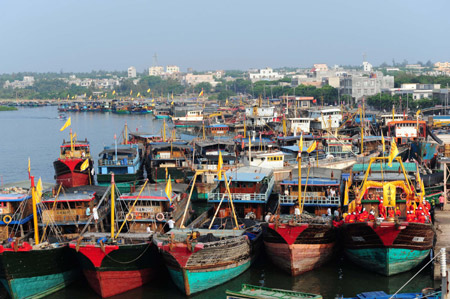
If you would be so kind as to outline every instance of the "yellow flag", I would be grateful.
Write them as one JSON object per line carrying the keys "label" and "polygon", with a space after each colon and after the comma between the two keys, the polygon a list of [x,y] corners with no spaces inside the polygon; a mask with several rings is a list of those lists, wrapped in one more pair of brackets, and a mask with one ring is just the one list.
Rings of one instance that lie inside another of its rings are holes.
{"label": "yellow flag", "polygon": [[421,111],[422,110],[418,110],[416,113],[416,117],[418,117],[420,115]]}
{"label": "yellow flag", "polygon": [[150,87],[147,91],[147,93],[150,93],[151,91]]}
{"label": "yellow flag", "polygon": [[221,173],[223,164],[223,160],[222,155],[220,149],[219,151],[218,166],[218,178],[220,181],[222,177]]}
{"label": "yellow flag", "polygon": [[174,101],[173,102],[172,100],[171,105],[174,105]]}
{"label": "yellow flag", "polygon": [[67,128],[67,127],[71,125],[71,117],[69,117],[65,123],[61,128],[60,131],[62,131]]}
{"label": "yellow flag", "polygon": [[168,180],[165,188],[165,192],[169,200],[170,202],[172,197],[172,192],[171,179],[169,174],[169,178]]}
{"label": "yellow flag", "polygon": [[82,164],[80,168],[80,171],[82,171],[86,170],[89,166],[89,159],[86,159]]}
{"label": "yellow flag", "polygon": [[140,93],[139,91],[136,97],[138,97],[136,98],[140,97]]}
{"label": "yellow flag", "polygon": [[392,167],[392,163],[394,159],[398,154],[399,153],[398,150],[395,140],[395,137],[392,137],[392,141],[391,146],[389,157],[388,164],[389,167]]}
{"label": "yellow flag", "polygon": [[130,97],[132,95],[133,91],[131,89],[130,92]]}
{"label": "yellow flag", "polygon": [[42,181],[40,177],[36,186],[36,193],[37,197],[36,201],[38,204],[41,200],[43,191]]}
{"label": "yellow flag", "polygon": [[86,93],[85,92],[84,97],[86,97]]}
{"label": "yellow flag", "polygon": [[383,185],[383,205],[386,207],[395,207],[396,203],[396,187],[395,185],[391,183],[388,183]]}
{"label": "yellow flag", "polygon": [[68,93],[67,98],[68,100],[70,96],[70,95]]}
{"label": "yellow flag", "polygon": [[303,135],[302,133],[300,137],[299,148],[299,154],[300,156],[303,149]]}
{"label": "yellow flag", "polygon": [[317,142],[316,141],[312,141],[314,142],[308,147],[307,152],[308,153],[310,153],[315,150],[317,146]]}
{"label": "yellow flag", "polygon": [[384,155],[385,150],[386,152],[385,145],[385,140],[383,135],[383,131],[382,133],[382,145],[383,157]]}
{"label": "yellow flag", "polygon": [[226,99],[226,103],[224,104],[228,105],[229,104],[228,99]]}
{"label": "yellow flag", "polygon": [[151,102],[153,103],[155,100],[153,98]]}
{"label": "yellow flag", "polygon": [[107,97],[107,93],[106,92],[104,97],[106,98]]}
{"label": "yellow flag", "polygon": [[174,97],[173,92],[172,91],[171,98],[173,101]]}
{"label": "yellow flag", "polygon": [[115,89],[114,91],[113,89],[112,95],[115,95],[116,93]]}
{"label": "yellow flag", "polygon": [[31,167],[30,158],[28,158],[28,171],[29,177],[31,174]]}
{"label": "yellow flag", "polygon": [[200,91],[198,98],[199,97],[203,96],[203,94],[204,92],[202,87],[201,93]]}
{"label": "yellow flag", "polygon": [[348,205],[349,199],[348,192],[349,194],[349,182],[347,179],[345,186],[344,202],[344,204],[343,202],[344,206]]}
{"label": "yellow flag", "polygon": [[89,98],[90,101],[92,98],[92,94]]}

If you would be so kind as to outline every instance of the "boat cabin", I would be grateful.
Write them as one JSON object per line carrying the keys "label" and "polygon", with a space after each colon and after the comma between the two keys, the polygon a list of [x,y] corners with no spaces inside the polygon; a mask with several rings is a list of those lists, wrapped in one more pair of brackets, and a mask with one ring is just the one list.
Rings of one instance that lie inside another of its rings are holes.
{"label": "boat cabin", "polygon": [[224,136],[228,134],[229,130],[230,129],[228,125],[222,124],[214,124],[206,127],[207,131],[208,131],[209,135],[214,136]]}
{"label": "boat cabin", "polygon": [[[73,141],[72,145],[69,140],[67,143],[64,139],[63,143],[60,147],[60,159],[65,159],[74,158],[76,159],[81,158],[85,158],[90,157],[90,147],[89,143],[86,138],[85,141]],[[73,145],[73,150],[72,152],[72,147]]]}
{"label": "boat cabin", "polygon": [[427,125],[425,121],[409,120],[405,120],[403,121],[392,121],[387,124],[388,129],[388,133],[387,133],[389,137],[396,137],[396,144],[404,144],[408,143],[408,140],[419,138],[427,138]]}
{"label": "boat cabin", "polygon": [[151,165],[151,172],[153,180],[160,182],[165,182],[168,176],[170,175],[171,179],[180,182],[184,182],[187,176],[187,172],[191,170],[192,158],[192,147],[185,142],[162,142],[158,143],[150,143],[148,148],[150,153],[148,158],[150,159]]}
{"label": "boat cabin", "polygon": [[311,118],[288,118],[287,121],[289,129],[289,133],[293,134],[294,135],[299,135],[303,133],[309,133],[310,131]]}
{"label": "boat cabin", "polygon": [[396,121],[401,121],[406,120],[406,118],[404,114],[394,114],[394,116],[391,114],[387,114],[385,115],[381,115],[381,122],[383,126],[387,126],[389,122]]}
{"label": "boat cabin", "polygon": [[0,241],[4,241],[11,237],[17,236],[13,227],[20,228],[20,236],[23,237],[26,232],[31,231],[31,220],[33,219],[32,208],[32,203],[31,196],[26,189],[12,187],[14,188],[5,188],[0,191]]}
{"label": "boat cabin", "polygon": [[311,129],[316,130],[324,130],[328,128],[334,129],[339,127],[342,121],[342,114],[340,108],[328,108],[330,109],[314,110],[309,110],[309,118],[312,118],[311,125]]}
{"label": "boat cabin", "polygon": [[[262,220],[264,215],[265,206],[271,194],[274,187],[274,183],[275,179],[273,174],[273,170],[254,166],[245,166],[239,168],[227,170],[226,174],[233,203],[235,207],[238,217],[247,217]],[[220,204],[219,217],[223,218],[230,216],[230,198],[225,183],[225,179],[223,175],[218,182],[217,186],[208,196],[208,203],[213,203],[216,210]]]}
{"label": "boat cabin", "polygon": [[258,151],[252,153],[250,158],[249,156],[243,156],[243,164],[248,166],[252,166],[265,168],[272,169],[279,169],[284,167],[284,158],[285,154],[281,151],[276,151],[272,152],[268,151]]}

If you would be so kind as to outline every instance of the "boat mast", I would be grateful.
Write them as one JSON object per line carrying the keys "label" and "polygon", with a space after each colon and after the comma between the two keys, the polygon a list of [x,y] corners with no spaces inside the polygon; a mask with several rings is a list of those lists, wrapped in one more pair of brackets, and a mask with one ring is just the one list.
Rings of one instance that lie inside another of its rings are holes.
{"label": "boat mast", "polygon": [[31,176],[31,188],[32,196],[33,214],[34,234],[35,241],[35,245],[38,245],[39,243],[39,238],[38,224],[37,206],[36,208],[37,203],[37,199],[36,188],[34,182],[34,176]]}
{"label": "boat mast", "polygon": [[364,132],[363,121],[362,110],[360,107],[360,118],[361,134],[361,154],[365,153],[364,152]]}
{"label": "boat mast", "polygon": [[111,176],[111,217],[111,239],[114,240],[115,219],[115,187],[114,174],[112,171]]}

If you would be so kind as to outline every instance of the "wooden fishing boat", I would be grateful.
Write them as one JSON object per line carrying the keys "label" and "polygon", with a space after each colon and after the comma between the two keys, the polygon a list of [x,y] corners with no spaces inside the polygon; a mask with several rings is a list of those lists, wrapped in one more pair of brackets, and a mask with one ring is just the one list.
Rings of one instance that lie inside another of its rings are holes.
{"label": "wooden fishing boat", "polygon": [[[91,185],[93,182],[91,171],[93,166],[93,162],[90,155],[90,146],[88,141],[79,141],[73,140],[73,136],[71,132],[71,141],[66,143],[65,139],[60,147],[60,156],[53,164],[55,171],[55,177],[57,184],[67,188],[86,185]],[[82,170],[81,168],[86,159],[89,161],[87,167]]]}
{"label": "wooden fishing boat", "polygon": [[142,161],[143,153],[143,146],[139,144],[129,144],[126,140],[124,144],[108,146],[104,147],[103,151],[99,154],[97,180],[99,185],[108,185],[111,180],[111,173],[114,173],[117,186],[121,192],[130,192],[135,191],[137,185],[141,184],[143,179],[143,165]]}
{"label": "wooden fishing boat", "polygon": [[[371,158],[361,185],[356,189],[355,198],[350,203],[347,198],[344,203],[348,209],[348,215],[342,228],[344,251],[349,259],[359,265],[372,271],[388,276],[407,271],[419,265],[429,256],[435,234],[433,224],[424,214],[426,214],[424,202],[424,189],[419,176],[416,180],[417,187],[411,182],[414,178],[406,174],[405,168],[400,157],[395,158],[404,176],[394,173],[384,173],[381,166],[381,173],[372,173],[372,164],[376,162],[382,163],[387,161],[387,157]],[[363,217],[362,209],[371,210],[373,215],[372,220]],[[416,216],[419,211],[418,218],[408,218],[412,211]],[[348,186],[346,188],[346,196],[348,193]],[[397,215],[392,215],[394,210]]]}
{"label": "wooden fishing boat", "polygon": [[190,127],[201,126],[203,122],[204,118],[203,117],[203,110],[189,110],[191,111],[186,111],[186,114],[182,116],[172,116],[172,120],[176,128],[177,127]]}
{"label": "wooden fishing boat", "polygon": [[170,107],[162,106],[160,107],[156,107],[154,110],[154,115],[156,119],[169,119],[171,114],[171,109]]}
{"label": "wooden fishing boat", "polygon": [[228,290],[226,291],[227,299],[243,299],[247,298],[258,299],[272,299],[287,298],[318,299],[324,299],[321,295],[280,289],[264,287],[246,284],[242,284],[242,287],[240,291],[234,291]]}
{"label": "wooden fishing boat", "polygon": [[[152,241],[157,245],[172,278],[177,287],[187,295],[197,293],[223,283],[239,275],[248,269],[259,253],[262,245],[262,230],[258,222],[248,219],[242,220],[237,218],[234,207],[233,201],[230,197],[229,203],[233,212],[232,217],[224,218],[216,218],[219,209],[217,208],[213,218],[207,218],[208,211],[192,222],[188,228],[184,228],[184,222],[187,212],[186,208],[179,228],[175,228],[164,234],[155,234]],[[195,182],[199,172],[196,172],[192,184],[188,204],[191,198]],[[225,171],[224,174],[225,181],[227,181]],[[231,190],[227,187],[229,195]]]}
{"label": "wooden fishing boat", "polygon": [[154,236],[153,241],[158,247],[162,255],[166,265],[173,280],[177,287],[187,295],[193,294],[213,287],[221,284],[239,275],[248,269],[259,251],[261,238],[261,231],[253,228],[248,230],[242,229],[238,230],[230,229],[197,229],[188,228],[184,229],[173,229],[164,235],[160,235]]}
{"label": "wooden fishing boat", "polygon": [[30,222],[33,218],[31,196],[29,190],[15,187],[9,187],[7,188],[3,188],[0,192],[0,241],[3,241],[15,236],[16,232],[11,228],[15,227],[20,228],[20,233],[22,238],[31,228]]}
{"label": "wooden fishing boat", "polygon": [[36,202],[38,201],[36,191],[34,184],[34,177],[31,177],[34,225],[34,244],[25,243],[21,238],[15,238],[14,242],[9,242],[0,246],[0,280],[10,295],[12,299],[35,298],[39,298],[44,297],[63,288],[77,278],[79,273],[79,269],[74,255],[67,246],[60,240],[56,243],[42,242],[41,244],[37,225],[38,221]]}
{"label": "wooden fishing boat", "polygon": [[[160,260],[157,254],[156,246],[151,243],[152,233],[148,232],[140,233],[128,233],[119,235],[127,220],[132,220],[131,211],[128,210],[116,235],[115,230],[115,225],[111,225],[111,232],[110,236],[103,234],[87,233],[82,235],[77,241],[71,242],[69,246],[77,252],[77,257],[82,267],[83,273],[92,289],[103,298],[117,295],[141,286],[150,281],[158,274],[160,265]],[[111,223],[116,223],[115,218],[115,198],[114,175],[112,175],[111,200]],[[134,201],[137,202],[138,198]]]}

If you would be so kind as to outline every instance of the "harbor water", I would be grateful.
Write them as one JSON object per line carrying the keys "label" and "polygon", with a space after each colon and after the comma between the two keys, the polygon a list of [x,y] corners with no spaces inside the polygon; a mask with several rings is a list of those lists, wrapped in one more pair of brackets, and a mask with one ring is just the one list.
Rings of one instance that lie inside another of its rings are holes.
{"label": "harbor water", "polygon": [[[63,139],[69,140],[69,128],[60,133],[60,128],[65,122],[58,117],[57,107],[52,106],[34,108],[21,108],[17,111],[0,112],[0,176],[2,184],[27,180],[28,157],[31,161],[31,171],[33,175],[47,183],[54,183],[53,161],[59,156],[59,147]],[[340,295],[353,296],[360,292],[380,290],[393,294],[400,288],[415,274],[418,269],[390,277],[385,277],[368,271],[353,264],[337,252],[335,260],[322,267],[296,277],[292,277],[274,266],[263,254],[251,268],[240,276],[220,286],[193,296],[193,298],[225,298],[225,289],[239,290],[242,283],[320,294],[325,298],[334,298]],[[104,146],[114,144],[114,134],[118,137],[122,134],[126,122],[129,130],[149,133],[160,134],[163,120],[155,120],[151,114],[139,115],[121,115],[110,113],[97,113],[83,112],[81,113],[69,113],[72,123],[71,127],[78,140],[87,139],[91,145],[91,153],[96,165],[98,156]],[[175,287],[167,273],[160,273],[158,280],[135,290],[110,298],[184,298],[183,294]],[[99,298],[82,278],[70,286],[47,297],[52,299],[73,298]],[[434,287],[430,267],[428,267],[409,283],[402,291],[419,291],[426,287]]]}

